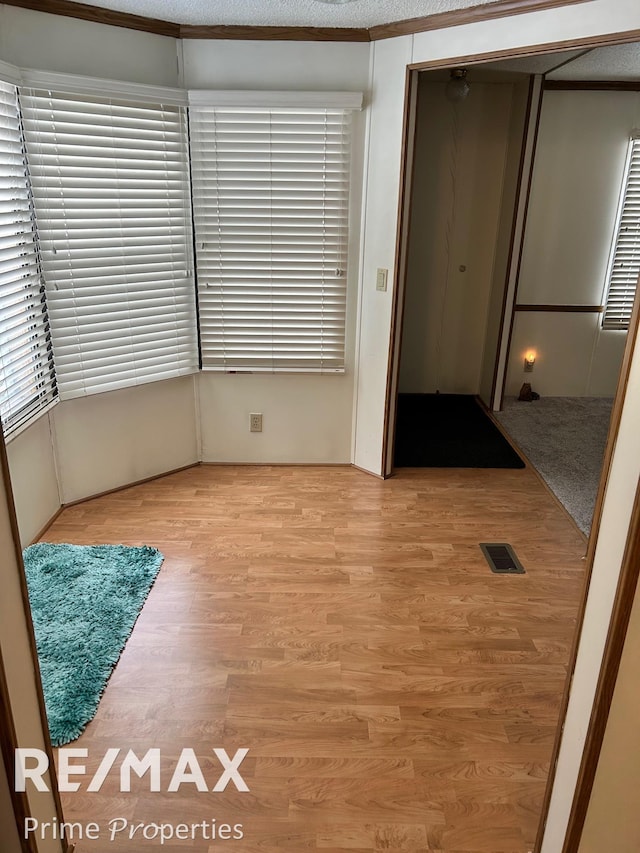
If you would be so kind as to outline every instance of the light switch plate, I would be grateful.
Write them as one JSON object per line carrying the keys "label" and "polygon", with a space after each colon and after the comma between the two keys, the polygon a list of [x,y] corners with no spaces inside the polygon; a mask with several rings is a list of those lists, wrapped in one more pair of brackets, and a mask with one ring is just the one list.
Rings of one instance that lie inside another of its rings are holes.
{"label": "light switch plate", "polygon": [[377,268],[376,287],[376,291],[387,291],[388,270],[383,268]]}

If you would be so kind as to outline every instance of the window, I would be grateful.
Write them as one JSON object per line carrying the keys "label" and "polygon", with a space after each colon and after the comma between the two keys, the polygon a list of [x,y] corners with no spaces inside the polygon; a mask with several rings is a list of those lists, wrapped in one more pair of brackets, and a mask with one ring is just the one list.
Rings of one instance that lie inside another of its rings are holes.
{"label": "window", "polygon": [[628,329],[634,302],[640,269],[640,138],[634,138],[630,142],[623,182],[614,243],[609,264],[607,279],[607,295],[602,325],[604,329],[623,330]]}
{"label": "window", "polygon": [[33,227],[31,201],[19,115],[16,87],[0,80],[0,409],[5,435],[15,431],[31,417],[54,402],[57,395],[44,290],[39,267],[36,235]]}
{"label": "window", "polygon": [[37,85],[20,90],[25,135],[60,394],[63,399],[190,373],[198,369],[195,288],[192,266],[192,244],[186,110],[178,96],[149,101],[148,96],[85,92],[61,86],[56,90]]}
{"label": "window", "polygon": [[346,102],[327,106],[321,93],[301,93],[287,98],[278,93],[247,93],[242,104],[238,104],[238,93],[191,93],[190,128],[202,365],[204,369],[277,372],[342,372],[344,368],[347,252],[350,173],[350,110],[360,106],[361,96],[341,95],[336,100]]}

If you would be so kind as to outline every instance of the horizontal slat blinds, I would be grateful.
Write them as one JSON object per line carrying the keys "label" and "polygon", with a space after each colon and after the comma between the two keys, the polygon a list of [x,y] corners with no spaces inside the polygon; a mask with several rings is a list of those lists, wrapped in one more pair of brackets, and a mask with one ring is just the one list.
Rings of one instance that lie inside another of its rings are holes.
{"label": "horizontal slat blinds", "polygon": [[260,371],[341,372],[344,368],[346,279],[350,164],[350,111],[344,109],[306,108],[216,107],[194,102],[189,109],[202,363],[205,369]]}
{"label": "horizontal slat blinds", "polygon": [[68,398],[190,373],[198,369],[195,297],[193,276],[188,151],[185,108],[174,104],[151,103],[102,94],[63,93],[32,87],[20,91],[27,148],[53,338],[54,352],[61,396]]}
{"label": "horizontal slat blinds", "polygon": [[603,323],[603,329],[627,329],[630,321],[640,270],[640,139],[636,138],[631,141],[627,161],[615,242],[609,266],[608,287]]}
{"label": "horizontal slat blinds", "polygon": [[0,409],[5,435],[21,426],[33,415],[53,402],[57,394],[55,382],[44,293],[38,262],[36,236],[33,228],[31,203],[15,87],[0,80]]}

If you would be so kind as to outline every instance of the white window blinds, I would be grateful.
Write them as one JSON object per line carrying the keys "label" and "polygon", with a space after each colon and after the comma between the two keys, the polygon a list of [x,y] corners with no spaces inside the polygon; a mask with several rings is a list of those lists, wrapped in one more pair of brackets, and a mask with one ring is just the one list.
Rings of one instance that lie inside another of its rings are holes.
{"label": "white window blinds", "polygon": [[207,105],[199,100],[190,103],[190,128],[202,366],[209,369],[258,371],[337,372],[344,371],[346,283],[350,165],[350,109],[313,106]]}
{"label": "white window blinds", "polygon": [[61,396],[66,398],[133,385],[193,372],[198,368],[195,298],[192,266],[189,173],[185,107],[175,103],[148,102],[133,97],[53,91],[46,88],[28,88],[20,91],[28,156],[52,329],[54,353]]}
{"label": "white window blinds", "polygon": [[633,138],[630,143],[622,189],[615,239],[607,276],[608,288],[602,325],[604,329],[624,330],[628,328],[634,302],[640,269],[640,138]]}
{"label": "white window blinds", "polygon": [[44,292],[38,262],[36,237],[32,221],[32,211],[17,101],[16,87],[0,80],[0,415],[7,435],[21,426],[32,416],[52,403],[57,397]]}

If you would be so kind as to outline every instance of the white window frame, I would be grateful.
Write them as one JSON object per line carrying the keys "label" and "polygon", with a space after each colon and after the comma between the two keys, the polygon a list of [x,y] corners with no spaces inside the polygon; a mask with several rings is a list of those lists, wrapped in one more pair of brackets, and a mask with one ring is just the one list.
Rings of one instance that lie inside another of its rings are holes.
{"label": "white window frame", "polygon": [[192,177],[202,369],[227,372],[306,373],[344,373],[345,360],[351,136],[350,131],[351,111],[362,108],[362,93],[195,91],[189,92]]}
{"label": "white window frame", "polygon": [[189,172],[186,91],[36,72],[25,72],[20,92],[44,278],[46,286],[60,396],[63,400],[189,374],[199,369]]}
{"label": "white window frame", "polygon": [[49,320],[40,263],[39,251],[17,94],[18,74],[10,67],[0,63],[0,146],[3,162],[3,180],[0,189],[0,409],[5,438],[13,437],[57,402],[58,397],[50,336]]}
{"label": "white window frame", "polygon": [[637,289],[638,279],[640,275],[640,133],[634,132],[628,146],[611,251],[607,271],[605,291],[606,295],[602,323],[602,329],[624,331],[628,330]]}

